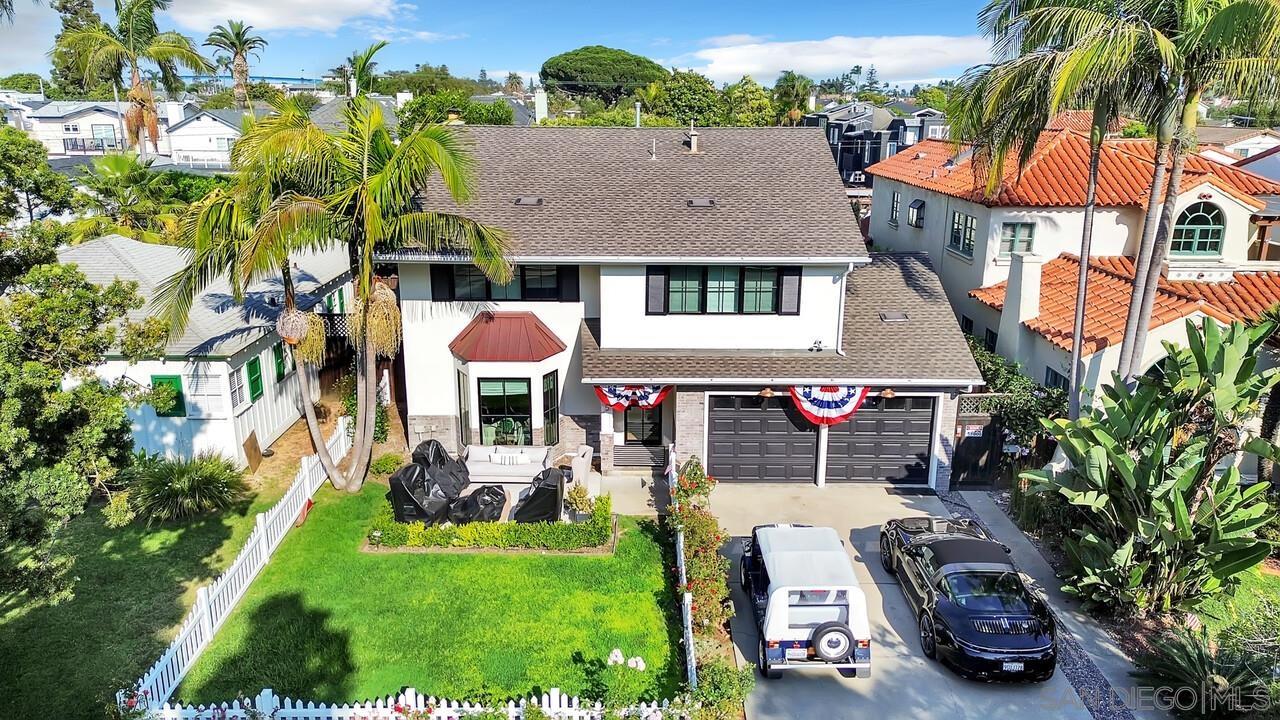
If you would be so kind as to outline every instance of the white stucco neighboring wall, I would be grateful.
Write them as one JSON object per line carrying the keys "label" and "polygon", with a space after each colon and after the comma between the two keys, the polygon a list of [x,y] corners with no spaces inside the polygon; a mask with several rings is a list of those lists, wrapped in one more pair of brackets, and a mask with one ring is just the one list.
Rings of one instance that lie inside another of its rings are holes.
{"label": "white stucco neighboring wall", "polygon": [[1224,146],[1227,150],[1242,157],[1248,157],[1280,145],[1280,138],[1270,134],[1261,134]]}
{"label": "white stucco neighboring wall", "polygon": [[682,314],[650,315],[646,313],[646,265],[600,265],[599,293],[602,348],[779,349],[808,349],[818,340],[827,348],[836,347],[841,319],[843,279],[850,267],[843,265],[804,266],[801,276],[800,315],[757,314]]}
{"label": "white stucco neighboring wall", "polygon": [[[30,136],[44,144],[50,155],[61,156],[84,154],[80,152],[68,152],[63,142],[64,139],[78,139],[90,141],[94,138],[94,125],[99,126],[105,134],[108,127],[118,145],[123,145],[119,121],[116,115],[98,110],[93,110],[62,118],[39,118],[27,116]],[[170,147],[166,121],[162,120],[159,125],[158,150],[154,147],[149,139],[147,145],[148,154],[170,155]]]}
{"label": "white stucco neighboring wall", "polygon": [[169,140],[173,162],[188,164],[230,165],[230,147],[240,135],[240,131],[209,115],[200,115],[169,133]]}
{"label": "white stucco neighboring wall", "polygon": [[[580,271],[580,302],[538,302],[520,301],[474,302],[465,301],[435,302],[431,300],[430,272],[428,264],[402,263],[399,267],[399,290],[402,310],[407,412],[409,416],[456,416],[459,410],[456,373],[460,369],[467,373],[472,406],[471,423],[478,428],[476,383],[480,377],[530,377],[534,407],[534,427],[541,427],[541,376],[552,369],[559,371],[560,413],[564,415],[597,414],[601,406],[591,387],[582,384],[580,354],[578,350],[580,324],[588,309],[599,306],[599,270],[585,265]],[[566,345],[566,350],[540,363],[509,364],[505,363],[460,363],[449,349],[448,345],[477,314],[486,311],[528,311],[533,313]]]}

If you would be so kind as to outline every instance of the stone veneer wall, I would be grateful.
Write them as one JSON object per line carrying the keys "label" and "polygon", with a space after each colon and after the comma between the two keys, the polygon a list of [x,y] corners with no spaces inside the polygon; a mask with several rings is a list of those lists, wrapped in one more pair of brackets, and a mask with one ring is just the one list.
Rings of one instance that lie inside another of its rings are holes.
{"label": "stone veneer wall", "polygon": [[674,392],[676,404],[675,411],[675,439],[677,462],[682,464],[695,454],[705,463],[706,459],[703,444],[705,425],[705,387],[695,386],[677,386]]}
{"label": "stone veneer wall", "polygon": [[939,398],[937,412],[939,413],[938,426],[942,451],[938,454],[935,489],[939,494],[949,492],[952,464],[955,448],[956,423],[959,404],[959,396],[952,393],[945,393]]}
{"label": "stone veneer wall", "polygon": [[441,442],[445,449],[455,456],[461,451],[458,441],[457,417],[449,415],[443,416],[434,416],[410,415],[408,419],[406,433],[411,449],[427,439],[435,439]]}
{"label": "stone veneer wall", "polygon": [[[605,455],[602,451],[600,433],[600,415],[560,415],[560,440],[558,447],[561,454],[574,452],[579,445],[585,444],[591,446],[596,456],[601,459],[602,469],[607,468],[604,464]],[[609,468],[611,468],[612,459],[610,446],[609,451]]]}

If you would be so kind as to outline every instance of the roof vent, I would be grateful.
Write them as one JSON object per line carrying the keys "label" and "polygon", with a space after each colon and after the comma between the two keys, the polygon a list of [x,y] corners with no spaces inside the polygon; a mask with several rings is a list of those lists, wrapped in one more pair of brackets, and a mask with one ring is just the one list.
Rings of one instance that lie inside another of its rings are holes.
{"label": "roof vent", "polygon": [[914,159],[919,160],[923,159],[927,157],[927,152],[919,151],[915,153]]}
{"label": "roof vent", "polygon": [[515,199],[514,204],[518,206],[539,206],[543,205],[543,198],[539,196],[517,196]]}
{"label": "roof vent", "polygon": [[879,311],[879,317],[882,322],[906,322],[909,318],[906,312],[899,310],[890,310],[886,311]]}
{"label": "roof vent", "polygon": [[691,198],[687,199],[687,206],[690,208],[713,208],[717,205],[715,199],[703,197],[704,198]]}

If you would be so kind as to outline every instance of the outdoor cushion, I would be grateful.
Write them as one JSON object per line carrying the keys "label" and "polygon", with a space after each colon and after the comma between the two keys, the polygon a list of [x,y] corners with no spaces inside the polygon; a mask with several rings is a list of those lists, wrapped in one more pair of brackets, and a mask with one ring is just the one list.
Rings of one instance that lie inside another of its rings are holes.
{"label": "outdoor cushion", "polygon": [[521,459],[528,460],[523,456],[518,454],[504,453],[498,453],[491,456],[492,461],[500,465],[517,465]]}
{"label": "outdoor cushion", "polygon": [[532,477],[534,470],[530,464],[518,465],[501,465],[497,463],[478,463],[469,465],[470,474],[476,478],[491,478],[495,477],[512,478],[519,478],[526,481]]}
{"label": "outdoor cushion", "polygon": [[476,463],[486,463],[491,462],[493,454],[489,449],[482,450],[477,448],[473,448],[467,452],[465,460],[469,465]]}

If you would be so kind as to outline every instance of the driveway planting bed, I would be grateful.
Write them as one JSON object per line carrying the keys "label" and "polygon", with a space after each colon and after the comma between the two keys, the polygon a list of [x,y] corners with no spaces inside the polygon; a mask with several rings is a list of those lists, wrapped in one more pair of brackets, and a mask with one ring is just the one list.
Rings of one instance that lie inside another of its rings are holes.
{"label": "driveway planting bed", "polygon": [[328,702],[344,702],[391,694],[408,685],[425,694],[452,698],[515,697],[556,687],[570,694],[598,695],[601,672],[611,649],[621,648],[627,657],[641,656],[647,664],[641,698],[674,696],[680,684],[679,615],[668,569],[673,561],[659,528],[648,520],[620,518],[621,535],[614,555],[594,556],[479,553],[362,553],[369,520],[385,501],[386,486],[371,484],[355,496],[322,490],[305,526],[290,533],[175,695],[185,702],[222,701],[269,686],[279,695]]}

